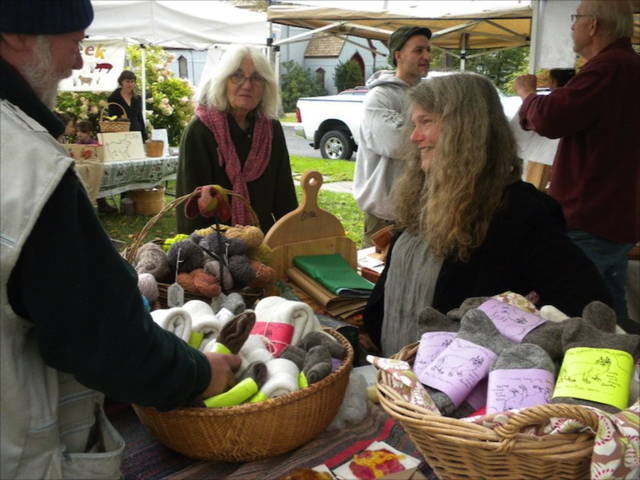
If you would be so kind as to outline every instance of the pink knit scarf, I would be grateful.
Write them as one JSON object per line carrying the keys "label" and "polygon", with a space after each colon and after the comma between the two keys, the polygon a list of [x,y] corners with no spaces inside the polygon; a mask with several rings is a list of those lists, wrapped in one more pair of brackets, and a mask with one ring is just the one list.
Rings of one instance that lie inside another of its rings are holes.
{"label": "pink knit scarf", "polygon": [[[205,105],[199,105],[196,110],[197,117],[211,130],[216,140],[217,146],[218,162],[225,170],[232,184],[233,192],[242,195],[250,202],[247,183],[257,179],[262,175],[270,160],[272,144],[272,129],[270,120],[265,116],[259,113],[257,114],[253,132],[251,148],[243,168],[238,157],[236,150],[230,135],[227,113]],[[245,225],[253,224],[250,212],[242,202],[232,200],[232,224]]]}

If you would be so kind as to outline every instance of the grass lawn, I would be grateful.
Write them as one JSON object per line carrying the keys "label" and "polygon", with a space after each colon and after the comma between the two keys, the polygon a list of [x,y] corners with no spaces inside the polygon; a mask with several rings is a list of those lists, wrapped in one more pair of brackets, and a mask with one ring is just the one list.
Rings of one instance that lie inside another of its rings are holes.
{"label": "grass lawn", "polygon": [[296,116],[295,112],[289,112],[291,113],[286,113],[278,119],[282,123],[293,123],[297,122]]}
{"label": "grass lawn", "polygon": [[[319,197],[319,206],[335,215],[343,223],[347,236],[353,240],[358,248],[361,246],[363,226],[363,215],[351,194],[344,194],[321,190]],[[352,180],[355,163],[351,161],[341,160],[329,160],[291,156],[291,164],[295,179],[299,179],[302,173],[308,170],[318,170],[324,175],[324,182]],[[135,215],[130,217],[118,214],[104,214],[100,213],[99,216],[107,233],[113,238],[129,244],[148,222],[152,216]],[[176,235],[176,228],[175,211],[171,211],[158,220],[144,241],[149,241],[155,238],[166,238]],[[169,181],[167,192],[175,192],[175,181]],[[170,203],[175,197],[167,195],[164,203]],[[296,186],[296,192],[300,202],[302,190]]]}

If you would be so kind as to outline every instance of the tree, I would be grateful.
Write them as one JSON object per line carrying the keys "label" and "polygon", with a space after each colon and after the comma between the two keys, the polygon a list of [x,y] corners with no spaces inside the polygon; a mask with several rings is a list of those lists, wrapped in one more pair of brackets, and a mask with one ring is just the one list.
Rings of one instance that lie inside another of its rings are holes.
{"label": "tree", "polygon": [[350,60],[346,62],[339,62],[334,71],[334,82],[336,87],[339,92],[351,88],[358,86],[363,85],[363,79],[360,67],[357,62]]}
{"label": "tree", "polygon": [[290,60],[281,64],[285,71],[280,78],[281,87],[283,108],[285,112],[291,112],[295,110],[298,98],[310,96],[326,95],[326,90],[314,79],[310,70],[304,68],[295,62]]}

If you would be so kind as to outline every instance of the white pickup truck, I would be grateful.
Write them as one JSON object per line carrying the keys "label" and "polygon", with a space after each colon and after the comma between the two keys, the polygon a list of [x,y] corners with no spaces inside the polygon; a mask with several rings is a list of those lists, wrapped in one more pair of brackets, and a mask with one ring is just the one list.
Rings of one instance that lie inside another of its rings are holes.
{"label": "white pickup truck", "polygon": [[[329,159],[350,159],[357,148],[360,122],[363,114],[363,103],[367,90],[366,86],[344,91],[336,95],[300,98],[297,102],[296,114],[297,122],[301,123],[296,129],[296,133],[309,140],[312,147],[320,150],[322,157]],[[518,96],[508,97],[498,90],[499,95],[507,118],[511,119],[518,110],[521,104],[521,100]],[[450,72],[430,72],[429,77],[446,75]]]}

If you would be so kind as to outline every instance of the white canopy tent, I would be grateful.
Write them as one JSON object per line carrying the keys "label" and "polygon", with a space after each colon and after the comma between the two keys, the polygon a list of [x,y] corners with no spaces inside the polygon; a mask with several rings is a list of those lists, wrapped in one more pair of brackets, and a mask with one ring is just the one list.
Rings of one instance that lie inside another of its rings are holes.
{"label": "white canopy tent", "polygon": [[[266,46],[269,27],[265,14],[235,7],[229,1],[211,0],[92,0],[95,15],[94,20],[87,30],[87,35],[93,38],[123,39],[130,43],[146,46],[159,46],[167,48],[182,48],[205,50],[215,45],[237,43]],[[143,68],[141,82],[142,97],[146,94],[145,68]]]}

